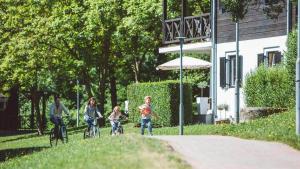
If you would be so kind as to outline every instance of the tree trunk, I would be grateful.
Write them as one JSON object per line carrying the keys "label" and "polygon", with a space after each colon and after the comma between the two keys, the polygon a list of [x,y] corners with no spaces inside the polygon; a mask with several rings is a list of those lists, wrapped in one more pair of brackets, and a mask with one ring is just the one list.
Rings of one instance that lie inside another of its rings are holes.
{"label": "tree trunk", "polygon": [[139,69],[140,61],[138,59],[138,35],[136,35],[132,37],[133,49],[134,60],[133,69],[135,76],[135,82],[138,83],[139,81],[139,75],[140,71]]}
{"label": "tree trunk", "polygon": [[139,66],[140,62],[136,59],[138,58],[135,58],[135,61],[133,66],[135,78],[135,82],[138,83],[139,81],[139,72],[140,74]]}
{"label": "tree trunk", "polygon": [[47,126],[46,115],[46,108],[47,96],[44,94],[43,93],[42,100],[42,127],[44,131],[46,127]]}
{"label": "tree trunk", "polygon": [[110,78],[110,88],[111,98],[112,110],[116,105],[117,107],[117,92],[116,83],[116,79],[114,75],[113,76],[112,72],[109,73],[111,73]]}
{"label": "tree trunk", "polygon": [[[109,33],[104,37],[103,42],[102,48],[103,54],[103,58],[101,61],[100,65],[102,65],[102,70],[100,74],[99,85],[99,100],[100,106],[99,108],[103,116],[105,112],[104,108],[105,100],[105,88],[106,86],[108,69],[110,52],[110,41],[111,36]],[[100,122],[99,124],[100,126],[105,125],[105,116]]]}
{"label": "tree trunk", "polygon": [[83,77],[85,77],[83,80],[83,82],[85,86],[86,93],[87,93],[89,98],[93,96],[92,94],[91,85],[91,80],[89,79],[91,79],[87,73],[85,73],[89,71],[87,70],[88,69],[84,70],[83,75]]}
{"label": "tree trunk", "polygon": [[44,134],[43,133],[42,124],[42,120],[41,116],[40,107],[39,102],[40,104],[40,97],[38,91],[35,90],[34,93],[34,97],[33,95],[34,101],[34,105],[36,116],[36,121],[38,133],[40,135]]}
{"label": "tree trunk", "polygon": [[34,96],[33,92],[31,90],[31,98],[30,96],[31,102],[31,108],[30,123],[30,128],[33,129],[35,128],[34,115],[35,110],[34,107],[35,107]]}

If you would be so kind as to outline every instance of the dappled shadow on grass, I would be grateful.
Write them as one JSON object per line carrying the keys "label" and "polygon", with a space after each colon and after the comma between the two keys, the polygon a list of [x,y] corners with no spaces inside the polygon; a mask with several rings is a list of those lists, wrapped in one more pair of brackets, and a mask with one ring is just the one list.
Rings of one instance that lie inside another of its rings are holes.
{"label": "dappled shadow on grass", "polygon": [[[39,136],[36,131],[17,131],[9,132],[7,131],[3,132],[4,131],[0,132],[0,136],[3,136],[2,141],[0,141],[0,142],[4,143],[5,142],[15,141],[18,140],[31,138]],[[12,138],[4,138],[9,136],[16,136]],[[19,135],[21,136],[18,136]]]}
{"label": "dappled shadow on grass", "polygon": [[0,163],[13,158],[22,156],[34,153],[34,152],[38,152],[44,150],[42,149],[51,148],[49,147],[44,146],[42,147],[28,147],[24,148],[8,149],[0,150]]}
{"label": "dappled shadow on grass", "polygon": [[27,134],[37,132],[36,130],[28,129],[29,130],[25,129],[23,130],[22,128],[22,130],[12,131],[4,130],[0,130],[0,136],[13,136],[23,134]]}
{"label": "dappled shadow on grass", "polygon": [[[17,131],[0,131],[0,136],[2,137],[3,135],[2,141],[0,141],[0,143],[4,143],[7,142],[20,140],[25,139],[30,139],[36,137],[45,136],[49,135],[50,131],[51,130],[45,130],[43,134],[44,135],[38,135],[37,131],[35,130],[21,130]],[[73,127],[67,128],[69,134],[75,134],[80,132],[84,133],[83,132],[86,126],[81,126],[79,127]],[[7,136],[14,136],[16,137],[6,139]],[[21,136],[18,136],[19,135]]]}

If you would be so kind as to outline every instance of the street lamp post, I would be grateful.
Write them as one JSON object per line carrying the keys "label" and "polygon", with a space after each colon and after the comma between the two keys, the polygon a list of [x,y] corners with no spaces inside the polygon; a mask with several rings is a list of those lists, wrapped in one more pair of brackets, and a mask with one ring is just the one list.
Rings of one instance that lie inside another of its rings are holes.
{"label": "street lamp post", "polygon": [[183,84],[182,79],[183,75],[183,71],[182,68],[183,70],[182,60],[183,54],[183,50],[182,50],[185,37],[178,37],[178,38],[180,41],[180,96],[179,113],[179,127],[180,125],[179,131],[179,135],[183,135],[184,132],[183,131],[184,115],[183,97]]}
{"label": "street lamp post", "polygon": [[[298,14],[298,36],[297,34],[298,38],[297,41],[298,45],[297,52],[296,69],[296,101],[296,133],[299,137],[300,133],[300,92],[300,83],[299,85],[300,79],[300,34],[299,36],[300,28],[300,22],[299,11]],[[298,12],[300,9],[300,0],[298,0]]]}
{"label": "street lamp post", "polygon": [[79,81],[77,78],[77,112],[76,119],[77,119],[76,123],[77,121],[76,125],[78,128],[79,124],[79,111],[80,107],[79,100]]}

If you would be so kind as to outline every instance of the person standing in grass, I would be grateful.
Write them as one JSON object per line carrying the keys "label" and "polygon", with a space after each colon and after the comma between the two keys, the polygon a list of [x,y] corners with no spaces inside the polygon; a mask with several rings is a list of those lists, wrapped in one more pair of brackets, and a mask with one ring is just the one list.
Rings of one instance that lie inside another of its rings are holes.
{"label": "person standing in grass", "polygon": [[151,104],[151,96],[145,96],[144,100],[145,102],[146,103],[140,106],[139,107],[140,112],[141,116],[141,135],[144,135],[144,130],[147,124],[148,131],[150,135],[154,135],[152,133],[152,124],[151,119],[152,115],[156,117],[158,116],[153,112]]}

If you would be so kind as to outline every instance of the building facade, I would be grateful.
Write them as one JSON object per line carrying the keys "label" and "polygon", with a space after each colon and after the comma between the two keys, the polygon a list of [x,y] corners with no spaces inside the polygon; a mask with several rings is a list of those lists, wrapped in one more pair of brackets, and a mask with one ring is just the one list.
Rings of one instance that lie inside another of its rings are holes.
{"label": "building facade", "polygon": [[[240,21],[239,38],[239,51],[240,59],[239,68],[241,77],[240,100],[240,110],[246,107],[245,99],[242,86],[245,80],[245,76],[262,64],[269,67],[281,63],[284,59],[283,55],[286,50],[287,35],[291,28],[296,23],[296,7],[291,7],[289,11],[286,4],[281,13],[273,20],[265,14],[264,9],[268,6],[267,2],[258,6],[250,6],[247,14],[244,19]],[[235,24],[231,19],[230,15],[226,13],[220,1],[217,1],[216,29],[217,35],[216,39],[217,55],[217,106],[222,105],[227,105],[228,109],[225,117],[218,109],[217,114],[217,118],[235,118],[235,83],[234,85],[236,66],[235,60],[236,54],[236,40]],[[183,33],[187,40],[183,47],[184,53],[197,52],[199,53],[204,52],[210,53],[212,44],[210,38],[211,14],[203,14],[199,16],[184,16],[184,7],[182,14],[184,19],[179,20],[183,20]],[[181,30],[175,31],[179,23],[178,19],[167,20],[166,14],[164,14],[163,28],[165,45],[159,49],[159,53],[164,53],[179,52],[179,47],[174,37],[178,35]],[[188,5],[186,0],[182,0],[182,7]],[[166,3],[163,3],[164,11],[167,9]],[[173,23],[177,21],[178,23]]]}

